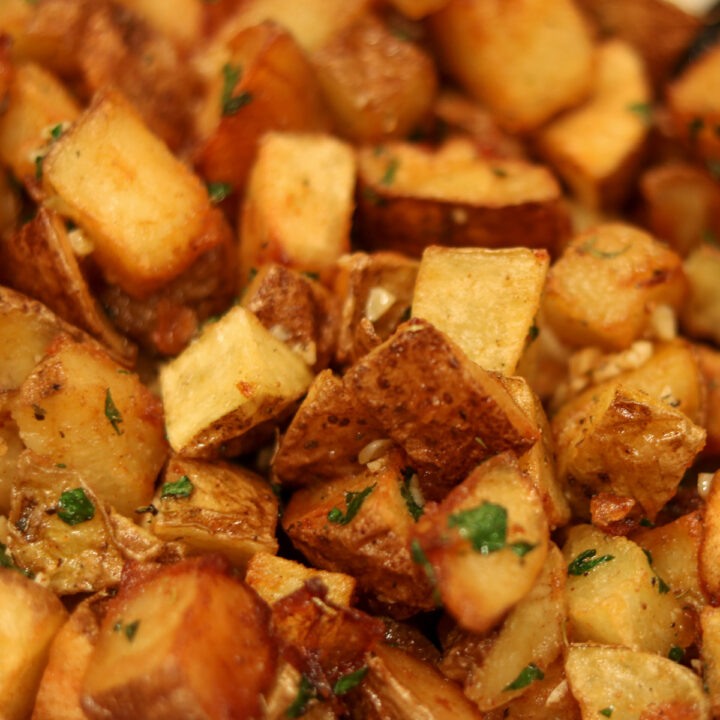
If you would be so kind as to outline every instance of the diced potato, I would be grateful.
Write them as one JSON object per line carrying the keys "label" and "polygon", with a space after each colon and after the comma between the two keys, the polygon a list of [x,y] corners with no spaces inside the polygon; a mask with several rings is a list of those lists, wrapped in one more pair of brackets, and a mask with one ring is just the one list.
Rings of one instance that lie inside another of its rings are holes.
{"label": "diced potato", "polygon": [[700,620],[702,632],[702,656],[704,675],[704,680],[709,696],[711,713],[714,718],[720,713],[720,608],[707,606],[701,611]]}
{"label": "diced potato", "polygon": [[583,205],[592,209],[615,209],[623,203],[630,192],[644,155],[645,143],[649,130],[651,91],[645,72],[642,59],[631,46],[620,40],[609,40],[598,49],[598,69],[592,95],[586,104],[550,124],[539,136],[539,148],[571,188]]}
{"label": "diced potato", "polygon": [[[278,547],[275,532],[278,503],[268,483],[258,476],[237,466],[221,463],[212,464],[174,457],[169,462],[163,475],[163,482],[156,493],[153,503],[158,512],[151,515],[150,527],[156,536],[166,541],[181,540],[196,552],[216,552],[225,556],[235,567],[244,569],[252,556],[263,549],[276,554]],[[168,485],[182,483],[189,480],[189,495],[168,495]]]}
{"label": "diced potato", "polygon": [[658,653],[666,657],[672,646],[684,648],[693,642],[693,629],[691,619],[684,614],[682,605],[656,570],[640,546],[624,537],[612,537],[589,525],[578,525],[571,529],[563,551],[568,567],[567,594],[569,605],[569,619],[573,639],[583,642],[597,642],[610,645],[622,645],[631,649]]}
{"label": "diced potato", "polygon": [[720,604],[720,470],[713,475],[703,520],[703,528],[699,556],[699,572],[701,587],[709,599],[711,604],[715,606]]}
{"label": "diced potato", "polygon": [[676,310],[680,308],[686,294],[687,282],[683,273],[681,258],[647,234],[628,225],[613,223],[599,226],[574,238],[548,273],[543,309],[548,322],[561,340],[572,346],[597,345],[608,350],[622,350],[650,331],[653,308],[665,304]]}
{"label": "diced potato", "polygon": [[43,163],[43,187],[69,216],[92,237],[95,248],[93,254],[108,280],[119,285],[131,295],[143,297],[165,284],[185,270],[201,255],[222,241],[222,235],[212,221],[214,212],[205,187],[148,129],[126,100],[115,90],[107,90],[98,94],[89,108],[68,132],[55,143]]}
{"label": "diced potato", "polygon": [[163,437],[161,402],[143,386],[135,375],[115,365],[104,353],[87,343],[77,343],[63,336],[53,343],[46,357],[25,380],[12,407],[12,414],[25,445],[37,453],[80,473],[95,493],[123,514],[132,515],[134,509],[149,502],[157,475],[166,458],[167,447]]}
{"label": "diced potato", "polygon": [[566,485],[571,505],[575,513],[587,517],[589,498],[602,491],[637,500],[647,517],[653,520],[662,507],[673,497],[684,474],[705,443],[705,430],[691,421],[685,414],[637,389],[618,384],[599,390],[580,411],[568,419],[557,416],[553,421],[553,431],[556,439],[558,476]]}
{"label": "diced potato", "polygon": [[417,472],[423,494],[430,499],[441,499],[449,488],[464,478],[480,462],[492,454],[508,450],[521,454],[531,447],[538,438],[538,432],[531,421],[515,403],[497,376],[485,371],[467,358],[461,349],[426,321],[414,319],[402,325],[394,335],[363,358],[347,372],[346,384],[383,430],[383,437],[389,437],[404,449],[412,466]]}
{"label": "diced potato", "polygon": [[[521,248],[494,250],[462,248],[454,249],[430,246],[423,252],[412,302],[412,315],[427,320],[460,346],[469,358],[486,370],[512,375],[528,341],[539,306],[550,258],[546,251]],[[477,307],[482,308],[482,314],[478,314]]]}
{"label": "diced potato", "polygon": [[441,60],[452,76],[472,95],[486,104],[507,128],[514,131],[533,130],[559,111],[579,103],[588,92],[592,81],[594,53],[590,34],[578,9],[568,0],[525,0],[509,3],[499,0],[469,3],[464,0],[451,0],[448,4],[431,18],[431,25]]}
{"label": "diced potato", "polygon": [[543,568],[549,545],[548,526],[541,501],[531,482],[523,474],[511,452],[487,460],[474,470],[464,482],[450,492],[441,504],[421,517],[414,532],[415,560],[423,560],[421,549],[427,557],[421,565],[431,570],[446,610],[466,630],[483,633],[499,623],[504,614],[529,593]]}
{"label": "diced potato", "polygon": [[683,329],[689,334],[695,337],[706,338],[720,343],[720,286],[717,282],[718,273],[720,273],[720,248],[705,243],[692,252],[686,260],[683,267],[689,282],[690,290],[689,297],[682,314],[682,321]]}
{"label": "diced potato", "polygon": [[136,567],[129,572],[116,598],[109,603],[83,684],[81,701],[84,712],[93,720],[111,716],[120,720],[138,720],[156,717],[189,717],[219,720],[232,712],[239,717],[254,717],[259,713],[260,697],[272,684],[276,662],[267,609],[251,590],[225,573],[225,565],[212,556],[157,568]]}
{"label": "diced potato", "polygon": [[354,577],[341,573],[311,569],[297,562],[259,551],[249,560],[245,581],[251,587],[270,605],[300,588],[310,579],[316,578],[324,584],[328,591],[327,599],[336,605],[351,606],[355,593],[356,581]]}
{"label": "diced potato", "polygon": [[677,717],[686,720],[709,720],[709,703],[700,679],[690,670],[673,661],[651,653],[639,652],[621,648],[583,644],[573,644],[568,650],[565,664],[568,681],[572,692],[580,705],[583,720],[596,720],[600,712],[607,709],[615,720],[639,720],[649,718]]}
{"label": "diced potato", "polygon": [[252,268],[268,262],[277,262],[304,270],[319,272],[326,271],[341,255],[349,250],[349,233],[352,213],[356,163],[352,148],[328,135],[276,133],[267,133],[259,142],[256,160],[251,172],[243,207],[240,231],[240,251],[243,276],[247,276]]}
{"label": "diced potato", "polygon": [[361,590],[386,606],[388,614],[401,617],[434,607],[432,590],[422,568],[412,561],[409,544],[413,520],[411,509],[422,512],[422,503],[415,500],[408,483],[407,490],[402,484],[399,470],[392,465],[375,470],[367,470],[362,474],[315,484],[296,492],[286,507],[282,520],[283,527],[295,546],[317,567],[351,575],[357,580]]}
{"label": "diced potato", "polygon": [[327,105],[333,116],[334,124],[340,134],[355,142],[377,142],[384,139],[403,137],[409,133],[429,115],[437,88],[437,78],[433,62],[427,54],[416,45],[394,35],[379,19],[366,15],[337,33],[321,49],[312,55],[313,66]]}
{"label": "diced potato", "polygon": [[562,205],[560,186],[547,168],[517,160],[484,158],[469,140],[453,138],[436,150],[425,149],[409,143],[389,142],[379,151],[373,147],[363,147],[359,152],[358,232],[370,248],[394,250],[418,257],[428,245],[495,248],[520,246],[555,250],[569,231],[566,211]]}
{"label": "diced potato", "polygon": [[162,368],[160,376],[168,440],[175,452],[196,456],[218,455],[223,444],[237,438],[263,422],[277,417],[306,391],[312,380],[312,375],[303,360],[267,331],[253,314],[239,306],[233,308],[220,320],[205,327],[198,339],[178,356]]}
{"label": "diced potato", "polygon": [[65,621],[67,613],[61,602],[51,591],[30,580],[15,570],[0,568],[0,643],[4,651],[0,655],[0,716],[5,720],[25,720],[30,716],[53,638]]}
{"label": "diced potato", "polygon": [[720,352],[703,345],[695,345],[698,357],[700,369],[704,379],[707,392],[706,407],[706,417],[703,424],[707,431],[707,440],[705,452],[712,455],[720,454]]}

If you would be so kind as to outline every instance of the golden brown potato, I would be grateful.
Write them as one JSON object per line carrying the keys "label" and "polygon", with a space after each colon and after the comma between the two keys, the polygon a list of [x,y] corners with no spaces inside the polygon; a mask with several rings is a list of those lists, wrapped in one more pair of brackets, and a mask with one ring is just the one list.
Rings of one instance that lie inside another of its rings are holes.
{"label": "golden brown potato", "polygon": [[595,720],[604,710],[617,720],[637,720],[655,718],[682,718],[686,720],[709,720],[709,702],[703,690],[701,679],[690,670],[669,659],[648,652],[637,652],[623,648],[588,644],[572,644],[567,651],[565,666],[570,689],[580,705],[583,720]]}
{"label": "golden brown potato", "polygon": [[366,15],[337,33],[323,47],[312,55],[312,61],[318,82],[339,134],[357,143],[371,143],[407,135],[429,115],[437,88],[436,72],[430,57],[416,45],[395,35],[378,19],[370,15]]}
{"label": "golden brown potato", "polygon": [[84,712],[92,719],[110,716],[119,719],[189,717],[211,720],[232,716],[254,718],[260,716],[260,696],[272,684],[276,661],[267,608],[251,590],[225,573],[226,566],[216,558],[207,557],[158,568],[137,566],[128,572],[117,596],[108,605],[83,683],[81,701]]}
{"label": "golden brown potato", "polygon": [[720,711],[720,608],[706,606],[702,611],[700,618],[702,633],[702,655],[704,683],[709,696],[711,713],[714,718]]}
{"label": "golden brown potato", "polygon": [[366,245],[374,249],[389,249],[418,257],[428,245],[483,247],[493,248],[521,246],[554,250],[568,233],[568,222],[559,185],[547,168],[519,160],[487,159],[468,139],[451,139],[436,150],[424,149],[412,144],[396,142],[388,143],[379,150],[373,147],[360,148],[359,155],[358,230]]}
{"label": "golden brown potato", "polygon": [[566,182],[583,205],[594,210],[619,208],[629,195],[643,159],[649,128],[652,95],[642,59],[631,46],[620,40],[609,40],[598,48],[596,78],[591,97],[579,108],[554,121],[541,132],[538,139],[540,151]]}
{"label": "golden brown potato", "polygon": [[717,278],[720,271],[720,248],[708,243],[704,243],[693,251],[685,261],[683,268],[689,282],[690,292],[682,314],[682,325],[684,330],[692,336],[720,342],[720,286],[717,282]]}
{"label": "golden brown potato", "polygon": [[[223,445],[242,436],[265,421],[277,418],[303,394],[312,381],[312,375],[304,361],[282,342],[271,335],[253,314],[238,305],[216,322],[205,326],[197,340],[161,369],[160,377],[169,445],[178,453],[200,457],[218,456]],[[211,356],[215,362],[207,364]]]}
{"label": "golden brown potato", "polygon": [[152,495],[154,482],[167,454],[167,446],[163,436],[162,408],[159,400],[146,389],[135,375],[115,365],[108,356],[88,343],[78,343],[61,336],[48,350],[48,354],[24,382],[12,407],[12,414],[24,443],[30,450],[80,473],[95,493],[123,514],[132,515],[135,508],[148,503]]}
{"label": "golden brown potato", "polygon": [[546,319],[560,339],[572,346],[597,345],[607,350],[622,350],[650,331],[653,310],[660,305],[667,305],[676,311],[680,308],[686,293],[687,285],[680,257],[662,245],[649,235],[628,225],[615,223],[598,226],[575,237],[549,272],[543,305]]}
{"label": "golden brown potato", "polygon": [[278,502],[268,483],[258,476],[240,467],[223,463],[207,463],[174,456],[168,463],[152,504],[157,511],[149,514],[149,526],[157,537],[166,541],[180,540],[196,552],[214,552],[224,555],[235,567],[244,570],[250,558],[261,549],[276,554],[278,546],[275,536]]}
{"label": "golden brown potato", "polygon": [[594,54],[590,34],[578,9],[569,0],[525,0],[509,3],[499,0],[492,0],[478,3],[465,0],[451,0],[447,5],[431,18],[431,26],[441,61],[453,77],[472,95],[487,105],[507,128],[514,131],[524,131],[536,128],[559,111],[577,104],[589,92],[592,79]]}
{"label": "golden brown potato", "polygon": [[711,455],[720,454],[720,352],[703,345],[695,345],[700,369],[704,379],[707,392],[706,407],[706,417],[703,424],[707,431],[707,440],[705,448],[705,452]]}
{"label": "golden brown potato", "polygon": [[[423,252],[412,302],[412,316],[425,319],[459,345],[469,358],[486,370],[512,375],[531,336],[549,263],[547,251],[522,248],[495,250],[460,248],[454,249],[431,246]],[[477,307],[482,307],[483,313],[478,316]]]}
{"label": "golden brown potato", "polygon": [[699,554],[699,573],[701,588],[714,607],[720,605],[720,479],[720,470],[713,475],[703,520],[703,528]]}
{"label": "golden brown potato", "polygon": [[244,200],[240,230],[240,252],[243,277],[247,277],[252,269],[269,262],[276,262],[303,270],[318,272],[327,271],[341,255],[349,250],[349,235],[353,204],[356,162],[352,148],[329,135],[272,132],[264,135],[258,142],[256,161],[252,167]]}
{"label": "golden brown potato", "polygon": [[30,580],[17,571],[0,567],[0,613],[4,619],[0,635],[3,651],[0,655],[0,714],[4,720],[26,720],[30,715],[53,638],[65,621],[67,613],[61,602],[51,591]]}
{"label": "golden brown potato", "polygon": [[670,592],[671,588],[658,573],[641,547],[624,537],[612,537],[589,525],[579,525],[571,528],[563,551],[568,568],[567,593],[569,605],[569,620],[573,639],[583,642],[595,642],[611,645],[622,645],[631,649],[658,653],[666,657],[672,647],[686,648],[693,640],[692,620],[683,612],[683,604]]}
{"label": "golden brown potato", "polygon": [[471,473],[465,481],[451,491],[439,506],[434,507],[421,517],[414,531],[413,556],[435,582],[446,609],[463,629],[483,634],[497,624],[506,612],[528,594],[542,570],[548,551],[548,525],[539,496],[531,483],[522,473],[512,454],[507,452],[485,461]]}

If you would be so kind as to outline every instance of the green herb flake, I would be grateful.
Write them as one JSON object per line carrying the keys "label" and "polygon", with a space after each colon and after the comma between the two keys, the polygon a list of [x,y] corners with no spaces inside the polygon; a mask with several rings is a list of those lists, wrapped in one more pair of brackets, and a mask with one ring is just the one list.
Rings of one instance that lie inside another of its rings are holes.
{"label": "green herb flake", "polygon": [[676,646],[672,646],[668,654],[668,658],[675,662],[679,663],[683,660],[684,656],[684,652],[683,648]]}
{"label": "green herb flake", "polygon": [[57,465],[56,463],[56,468],[60,469],[64,469],[68,467],[67,466],[65,463],[58,463]]}
{"label": "green herb flake", "polygon": [[66,491],[61,494],[59,498],[57,516],[64,522],[69,525],[74,526],[93,519],[95,512],[95,507],[82,488],[77,488],[71,491]]}
{"label": "green herb flake", "polygon": [[289,718],[297,718],[302,716],[306,711],[306,707],[309,701],[317,697],[317,693],[310,681],[305,675],[302,675],[299,684],[297,694],[295,699],[285,712],[285,716]]}
{"label": "green herb flake", "polygon": [[529,663],[520,673],[515,680],[506,686],[503,690],[506,691],[518,690],[526,687],[536,680],[542,680],[544,677],[544,673],[538,666],[533,663]]}
{"label": "green herb flake", "polygon": [[129,642],[132,642],[137,633],[138,628],[140,624],[140,620],[135,620],[133,623],[125,624],[122,620],[118,620],[113,627],[113,632],[123,632]]}
{"label": "green herb flake", "polygon": [[63,125],[64,124],[60,123],[51,128],[50,133],[51,137],[53,141],[57,141],[62,135],[64,131]]}
{"label": "green herb flake", "polygon": [[368,673],[369,668],[365,666],[356,671],[342,676],[338,680],[335,684],[333,689],[334,695],[343,695],[359,685]]}
{"label": "green herb flake", "polygon": [[424,506],[418,503],[413,492],[412,483],[416,471],[412,468],[408,466],[402,471],[403,479],[400,488],[401,494],[406,504],[409,511],[415,522],[424,514]]}
{"label": "green herb flake", "polygon": [[664,580],[657,575],[658,585],[658,590],[659,594],[667,594],[670,590],[670,588]]}
{"label": "green herb flake", "polygon": [[357,514],[365,500],[373,491],[377,485],[377,482],[361,491],[355,492],[349,491],[345,493],[346,510],[345,514],[337,507],[332,508],[328,515],[328,519],[335,524],[348,525]]}
{"label": "green herb flake", "polygon": [[412,307],[408,307],[403,313],[403,314],[400,319],[400,323],[410,320],[412,311]]}
{"label": "green herb flake", "polygon": [[595,557],[597,553],[597,549],[588,549],[579,554],[568,566],[568,574],[575,576],[585,575],[602,563],[608,562],[614,559],[614,555],[604,555],[599,557]]}
{"label": "green herb flake", "polygon": [[482,554],[487,554],[503,549],[506,544],[507,520],[507,512],[504,507],[485,501],[481,506],[451,514],[448,518],[448,528],[457,527],[460,535],[471,542],[474,549]]}
{"label": "green herb flake", "polygon": [[494,165],[491,169],[492,173],[496,176],[500,178],[505,178],[509,175],[505,169],[495,166]]}
{"label": "green herb flake", "polygon": [[391,185],[394,181],[399,165],[399,160],[396,158],[391,158],[387,166],[386,170],[381,180],[380,179],[380,184],[385,185]]}
{"label": "green herb flake", "polygon": [[437,607],[442,607],[442,601],[437,586],[437,579],[433,568],[417,539],[413,539],[411,543],[411,552],[412,560],[423,568],[429,581],[433,588],[433,598]]}
{"label": "green herb flake", "polygon": [[124,431],[119,428],[120,423],[124,422],[121,414],[115,404],[112,398],[110,389],[106,388],[105,405],[105,415],[113,427],[117,435],[122,435]]}
{"label": "green herb flake", "polygon": [[646,125],[650,125],[652,123],[653,115],[653,109],[651,104],[647,102],[636,102],[627,106],[628,111],[637,115]]}
{"label": "green herb flake", "polygon": [[117,372],[119,374],[123,374],[130,375],[134,374],[132,371],[124,369],[118,369]]}
{"label": "green herb flake", "polygon": [[43,175],[43,166],[44,156],[39,155],[35,157],[35,177],[37,180],[41,180]]}
{"label": "green herb flake", "polygon": [[474,439],[476,443],[478,443],[483,449],[487,450],[488,448],[486,444],[481,437],[477,436],[476,435]]}
{"label": "green herb flake", "polygon": [[183,498],[190,497],[195,487],[187,475],[182,475],[177,481],[163,483],[161,490],[161,498],[163,499],[168,497]]}
{"label": "green herb flake", "polygon": [[233,191],[233,187],[230,183],[224,182],[208,182],[206,185],[209,198],[213,204],[218,204],[231,195]]}
{"label": "green herb flake", "polygon": [[519,541],[521,542],[516,542],[509,545],[510,549],[517,555],[522,558],[523,557],[537,546],[537,544],[531,544],[524,541]]}
{"label": "green herb flake", "polygon": [[231,116],[235,114],[244,106],[252,101],[252,96],[249,92],[245,91],[236,96],[232,94],[238,81],[242,75],[242,67],[239,65],[235,66],[227,62],[222,68],[224,82],[221,99],[222,116]]}
{"label": "green herb flake", "polygon": [[611,705],[611,706],[606,707],[598,711],[600,714],[608,718],[610,718],[612,715],[614,708],[615,707]]}
{"label": "green herb flake", "polygon": [[382,207],[387,205],[387,200],[370,187],[362,187],[362,195],[372,204],[378,207]]}
{"label": "green herb flake", "polygon": [[28,577],[33,577],[31,573],[20,568],[14,563],[10,555],[7,551],[7,547],[4,543],[0,542],[0,567],[17,571]]}
{"label": "green herb flake", "polygon": [[579,249],[581,253],[589,254],[600,259],[612,259],[620,256],[629,250],[632,245],[628,243],[625,247],[618,251],[610,252],[600,250],[594,247],[599,239],[595,236],[585,241]]}
{"label": "green herb flake", "polygon": [[526,341],[526,345],[530,344],[535,340],[536,340],[540,333],[539,327],[534,323],[529,328]]}
{"label": "green herb flake", "polygon": [[653,558],[651,553],[648,549],[643,549],[643,551],[647,559],[649,565],[652,566],[653,562]]}
{"label": "green herb flake", "polygon": [[651,528],[655,527],[654,523],[650,520],[647,518],[641,518],[639,521],[639,525],[646,527]]}
{"label": "green herb flake", "polygon": [[320,276],[317,272],[305,271],[303,271],[302,274],[311,280],[316,281],[318,281]]}

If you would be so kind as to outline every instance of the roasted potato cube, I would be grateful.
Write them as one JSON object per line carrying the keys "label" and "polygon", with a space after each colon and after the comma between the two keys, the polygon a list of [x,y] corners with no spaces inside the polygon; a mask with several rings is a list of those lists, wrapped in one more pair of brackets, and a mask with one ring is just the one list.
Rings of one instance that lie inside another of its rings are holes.
{"label": "roasted potato cube", "polygon": [[720,470],[714,474],[707,499],[703,522],[703,526],[699,557],[699,574],[701,587],[714,607],[720,605]]}
{"label": "roasted potato cube", "polygon": [[684,473],[705,444],[705,430],[691,421],[685,414],[637,389],[618,384],[599,390],[581,411],[568,419],[556,417],[552,422],[556,441],[558,477],[566,484],[571,505],[575,513],[587,517],[589,498],[602,491],[636,500],[652,521],[665,503],[673,497]]}
{"label": "roasted potato cube", "polygon": [[94,244],[93,256],[110,282],[118,284],[131,295],[143,297],[165,284],[185,270],[202,254],[221,242],[222,234],[211,220],[214,213],[205,187],[167,148],[147,127],[125,99],[117,91],[107,90],[98,94],[89,108],[53,146],[43,163],[43,187],[71,218],[91,236]]}
{"label": "roasted potato cube", "polygon": [[578,8],[568,0],[526,0],[510,3],[499,0],[469,3],[465,0],[451,0],[429,20],[441,61],[453,77],[472,95],[487,105],[507,128],[514,131],[532,130],[560,111],[577,104],[590,90],[593,74],[594,49],[588,29]]}
{"label": "roasted potato cube", "polygon": [[[168,440],[175,451],[184,455],[206,456],[220,453],[221,445],[242,435],[266,420],[274,419],[301,396],[311,383],[312,375],[304,361],[281,341],[272,336],[252,313],[239,306],[233,308],[220,320],[205,327],[197,340],[162,368],[160,376]],[[208,364],[208,357],[213,357],[215,362]]]}
{"label": "roasted potato cube", "polygon": [[[512,375],[528,341],[539,306],[550,258],[546,251],[521,248],[494,250],[462,248],[452,249],[432,246],[423,251],[412,303],[412,315],[427,320],[460,346],[469,358],[486,370]],[[482,307],[482,314],[478,316],[477,307]]]}
{"label": "roasted potato cube", "polygon": [[351,606],[355,593],[356,579],[346,574],[313,569],[296,562],[261,551],[253,555],[248,564],[245,581],[251,587],[270,605],[300,588],[311,578],[317,578],[327,587],[327,599],[336,605]]}
{"label": "roasted potato cube", "polygon": [[488,373],[467,358],[461,349],[426,321],[414,319],[402,325],[392,337],[363,358],[347,372],[346,383],[384,431],[383,437],[389,437],[404,449],[413,468],[417,470],[423,494],[430,499],[441,499],[447,490],[467,475],[475,465],[494,453],[511,450],[521,454],[532,446],[538,438],[538,432],[495,375]]}
{"label": "roasted potato cube", "polygon": [[712,455],[720,454],[720,352],[703,345],[695,346],[701,372],[704,379],[707,393],[706,406],[706,416],[703,424],[707,431],[707,440],[705,452]]}
{"label": "roasted potato cube", "polygon": [[567,594],[569,605],[569,619],[573,638],[577,640],[624,646],[634,650],[653,652],[666,656],[673,645],[683,648],[692,643],[693,629],[691,621],[663,578],[657,574],[651,562],[652,556],[647,556],[640,546],[624,537],[612,537],[589,525],[577,525],[570,530],[563,551],[568,567]]}
{"label": "roasted potato cube", "polygon": [[239,717],[256,717],[259,713],[261,695],[272,685],[276,661],[267,608],[251,590],[225,573],[226,565],[215,558],[210,556],[157,568],[138,566],[130,569],[117,596],[108,606],[83,684],[81,703],[89,718],[98,720],[110,715],[118,720],[163,717],[189,717],[212,720],[235,714]]}
{"label": "roasted potato cube", "polygon": [[25,380],[12,407],[12,414],[24,443],[31,450],[82,474],[93,491],[123,514],[132,515],[134,509],[149,502],[156,477],[167,455],[167,447],[163,437],[162,408],[159,400],[142,385],[137,376],[117,366],[102,352],[87,343],[77,343],[63,336],[52,345],[47,356]]}
{"label": "roasted potato cube", "polygon": [[285,509],[282,520],[283,527],[295,546],[317,567],[351,575],[356,579],[361,591],[387,606],[387,613],[402,618],[419,610],[428,610],[434,607],[432,590],[422,568],[413,561],[408,544],[415,514],[422,513],[422,499],[413,494],[410,483],[404,484],[398,469],[391,464],[353,476],[314,484],[295,493]]}
{"label": "roasted potato cube", "polygon": [[252,556],[262,549],[276,554],[278,547],[275,537],[278,503],[268,483],[255,474],[236,466],[223,463],[206,463],[174,456],[169,462],[163,476],[163,481],[152,502],[158,513],[151,513],[150,527],[156,536],[166,541],[181,540],[193,550],[199,552],[208,551],[223,554],[235,567],[244,569]]}
{"label": "roasted potato cube", "polygon": [[570,689],[580,705],[583,720],[594,720],[605,711],[609,711],[615,720],[636,720],[653,717],[677,717],[686,720],[709,720],[709,702],[703,690],[701,679],[690,670],[669,659],[648,652],[638,652],[623,648],[585,644],[572,644],[567,651],[565,666]]}
{"label": "roasted potato cube", "polygon": [[304,270],[318,272],[327,271],[341,255],[349,250],[350,223],[353,210],[353,193],[355,178],[355,158],[351,147],[328,135],[315,134],[268,133],[259,141],[257,158],[252,168],[243,207],[240,234],[240,252],[243,275],[248,275],[251,268],[274,261]]}
{"label": "roasted potato cube", "polygon": [[712,717],[716,717],[720,711],[720,608],[707,606],[701,611],[700,620],[702,632],[702,655],[704,680],[709,697]]}
{"label": "roasted potato cube", "polygon": [[540,498],[532,484],[523,474],[513,455],[508,452],[489,459],[474,470],[464,482],[449,493],[442,503],[421,517],[414,531],[413,556],[436,582],[436,588],[442,598],[445,608],[461,627],[472,632],[484,633],[497,624],[506,613],[529,593],[542,570],[548,551],[548,525]]}
{"label": "roasted potato cube", "polygon": [[684,299],[687,286],[680,257],[647,234],[628,225],[615,223],[602,225],[581,234],[571,241],[558,261],[549,271],[543,306],[546,319],[560,339],[572,346],[596,345],[608,350],[622,350],[650,331],[653,308],[665,304],[678,311]]}
{"label": "roasted potato cube", "polygon": [[704,243],[690,254],[684,264],[684,271],[688,279],[690,288],[689,297],[682,314],[682,321],[683,329],[689,334],[695,337],[706,338],[720,343],[720,285],[716,282],[720,271],[720,248]]}
{"label": "roasted potato cube", "polygon": [[30,580],[17,571],[0,567],[0,613],[3,618],[0,641],[4,650],[0,656],[0,714],[4,720],[25,720],[30,716],[53,638],[66,620],[67,612],[56,596],[49,590]]}
{"label": "roasted potato cube", "polygon": [[404,137],[429,115],[437,88],[436,72],[430,57],[416,45],[395,35],[379,20],[370,15],[366,15],[337,33],[321,49],[312,55],[313,66],[326,103],[332,114],[335,126],[340,134],[355,142],[376,142],[389,138]]}
{"label": "roasted potato cube", "polygon": [[592,209],[616,209],[626,200],[642,161],[649,129],[651,90],[646,77],[642,59],[631,46],[620,40],[609,40],[598,49],[598,68],[593,92],[587,103],[551,123],[539,136],[539,149],[567,183],[583,205]]}
{"label": "roasted potato cube", "polygon": [[437,245],[497,248],[520,246],[555,250],[568,233],[568,222],[558,183],[547,168],[521,161],[484,158],[474,144],[465,139],[452,139],[436,150],[424,149],[408,143],[386,143],[379,152],[375,147],[360,148],[359,157],[358,230],[366,245],[374,249],[389,249],[418,257],[427,245]]}

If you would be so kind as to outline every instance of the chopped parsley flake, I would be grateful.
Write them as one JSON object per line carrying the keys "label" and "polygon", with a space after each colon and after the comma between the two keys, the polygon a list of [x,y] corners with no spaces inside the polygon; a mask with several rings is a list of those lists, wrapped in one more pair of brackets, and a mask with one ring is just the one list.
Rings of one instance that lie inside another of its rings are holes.
{"label": "chopped parsley flake", "polygon": [[648,125],[652,123],[653,111],[652,104],[645,102],[636,102],[628,105],[627,109],[638,116],[644,123]]}
{"label": "chopped parsley flake", "polygon": [[399,165],[399,160],[396,158],[392,158],[389,162],[385,172],[379,184],[386,185],[391,185],[394,181]]}
{"label": "chopped parsley flake", "polygon": [[678,663],[682,661],[684,657],[684,650],[680,647],[676,646],[672,646],[668,654],[668,658]]}
{"label": "chopped parsley flake", "polygon": [[415,470],[408,466],[403,471],[403,479],[400,488],[401,494],[406,504],[411,515],[416,522],[424,513],[424,507],[416,501],[416,496],[413,492],[412,483],[415,476]]}
{"label": "chopped parsley flake", "polygon": [[608,718],[610,718],[612,715],[614,708],[615,707],[611,705],[611,706],[606,707],[598,711],[600,714]]}
{"label": "chopped parsley flake", "polygon": [[359,685],[368,673],[369,668],[365,666],[356,671],[342,676],[338,680],[335,684],[333,689],[334,695],[343,695]]}
{"label": "chopped parsley flake", "polygon": [[515,680],[507,685],[503,690],[506,691],[518,690],[527,687],[535,680],[542,680],[544,677],[544,673],[538,666],[533,663],[530,663],[522,670]]}
{"label": "chopped parsley flake", "polygon": [[128,624],[124,624],[122,620],[118,620],[113,627],[114,632],[124,632],[126,637],[129,642],[132,642],[137,632],[138,628],[140,624],[140,620],[136,620],[133,622]]}
{"label": "chopped parsley flake", "polygon": [[51,137],[53,141],[57,141],[62,135],[64,131],[63,123],[60,123],[51,128],[50,133]]}
{"label": "chopped parsley flake", "polygon": [[182,475],[177,481],[164,483],[161,490],[161,498],[163,499],[168,497],[183,498],[190,497],[195,487],[187,475]]}
{"label": "chopped parsley flake", "polygon": [[346,511],[344,514],[338,507],[333,507],[328,514],[328,519],[335,524],[344,525],[349,524],[358,512],[366,499],[373,491],[377,485],[376,483],[361,491],[355,492],[349,491],[345,493]]}
{"label": "chopped parsley flake", "polygon": [[437,586],[437,579],[433,568],[417,539],[413,539],[411,545],[411,554],[413,562],[422,566],[430,583],[433,587],[433,598],[436,606],[441,607],[442,601]]}
{"label": "chopped parsley flake", "polygon": [[41,180],[43,175],[43,166],[44,156],[39,155],[35,157],[35,176],[37,180]]}
{"label": "chopped parsley flake", "polygon": [[230,116],[235,114],[245,105],[252,101],[252,96],[249,92],[245,91],[236,96],[232,95],[234,89],[242,74],[242,67],[239,65],[235,66],[227,62],[222,68],[224,82],[221,99],[222,116]]}
{"label": "chopped parsley flake", "polygon": [[289,718],[297,718],[302,716],[306,711],[306,707],[309,701],[317,697],[317,694],[309,679],[304,675],[302,675],[299,683],[297,695],[295,699],[285,712],[285,716]]}
{"label": "chopped parsley flake", "polygon": [[90,520],[95,516],[95,507],[82,488],[77,488],[71,491],[66,491],[61,494],[58,504],[57,516],[64,522],[69,525],[74,526]]}
{"label": "chopped parsley flake", "polygon": [[654,523],[650,520],[647,518],[641,518],[639,521],[639,525],[646,527],[651,528],[655,527]]}
{"label": "chopped parsley flake", "polygon": [[597,549],[588,549],[579,554],[568,566],[568,574],[575,576],[585,575],[599,565],[606,562],[613,560],[614,556],[609,554],[598,557],[595,557],[597,553]]}
{"label": "chopped parsley flake", "polygon": [[224,182],[208,182],[206,185],[210,200],[213,204],[217,204],[221,202],[231,195],[233,191],[233,187],[230,183]]}
{"label": "chopped parsley flake", "polygon": [[119,428],[120,423],[124,422],[121,414],[115,404],[112,398],[110,389],[107,387],[105,401],[105,415],[113,427],[117,435],[122,435],[124,431]]}

